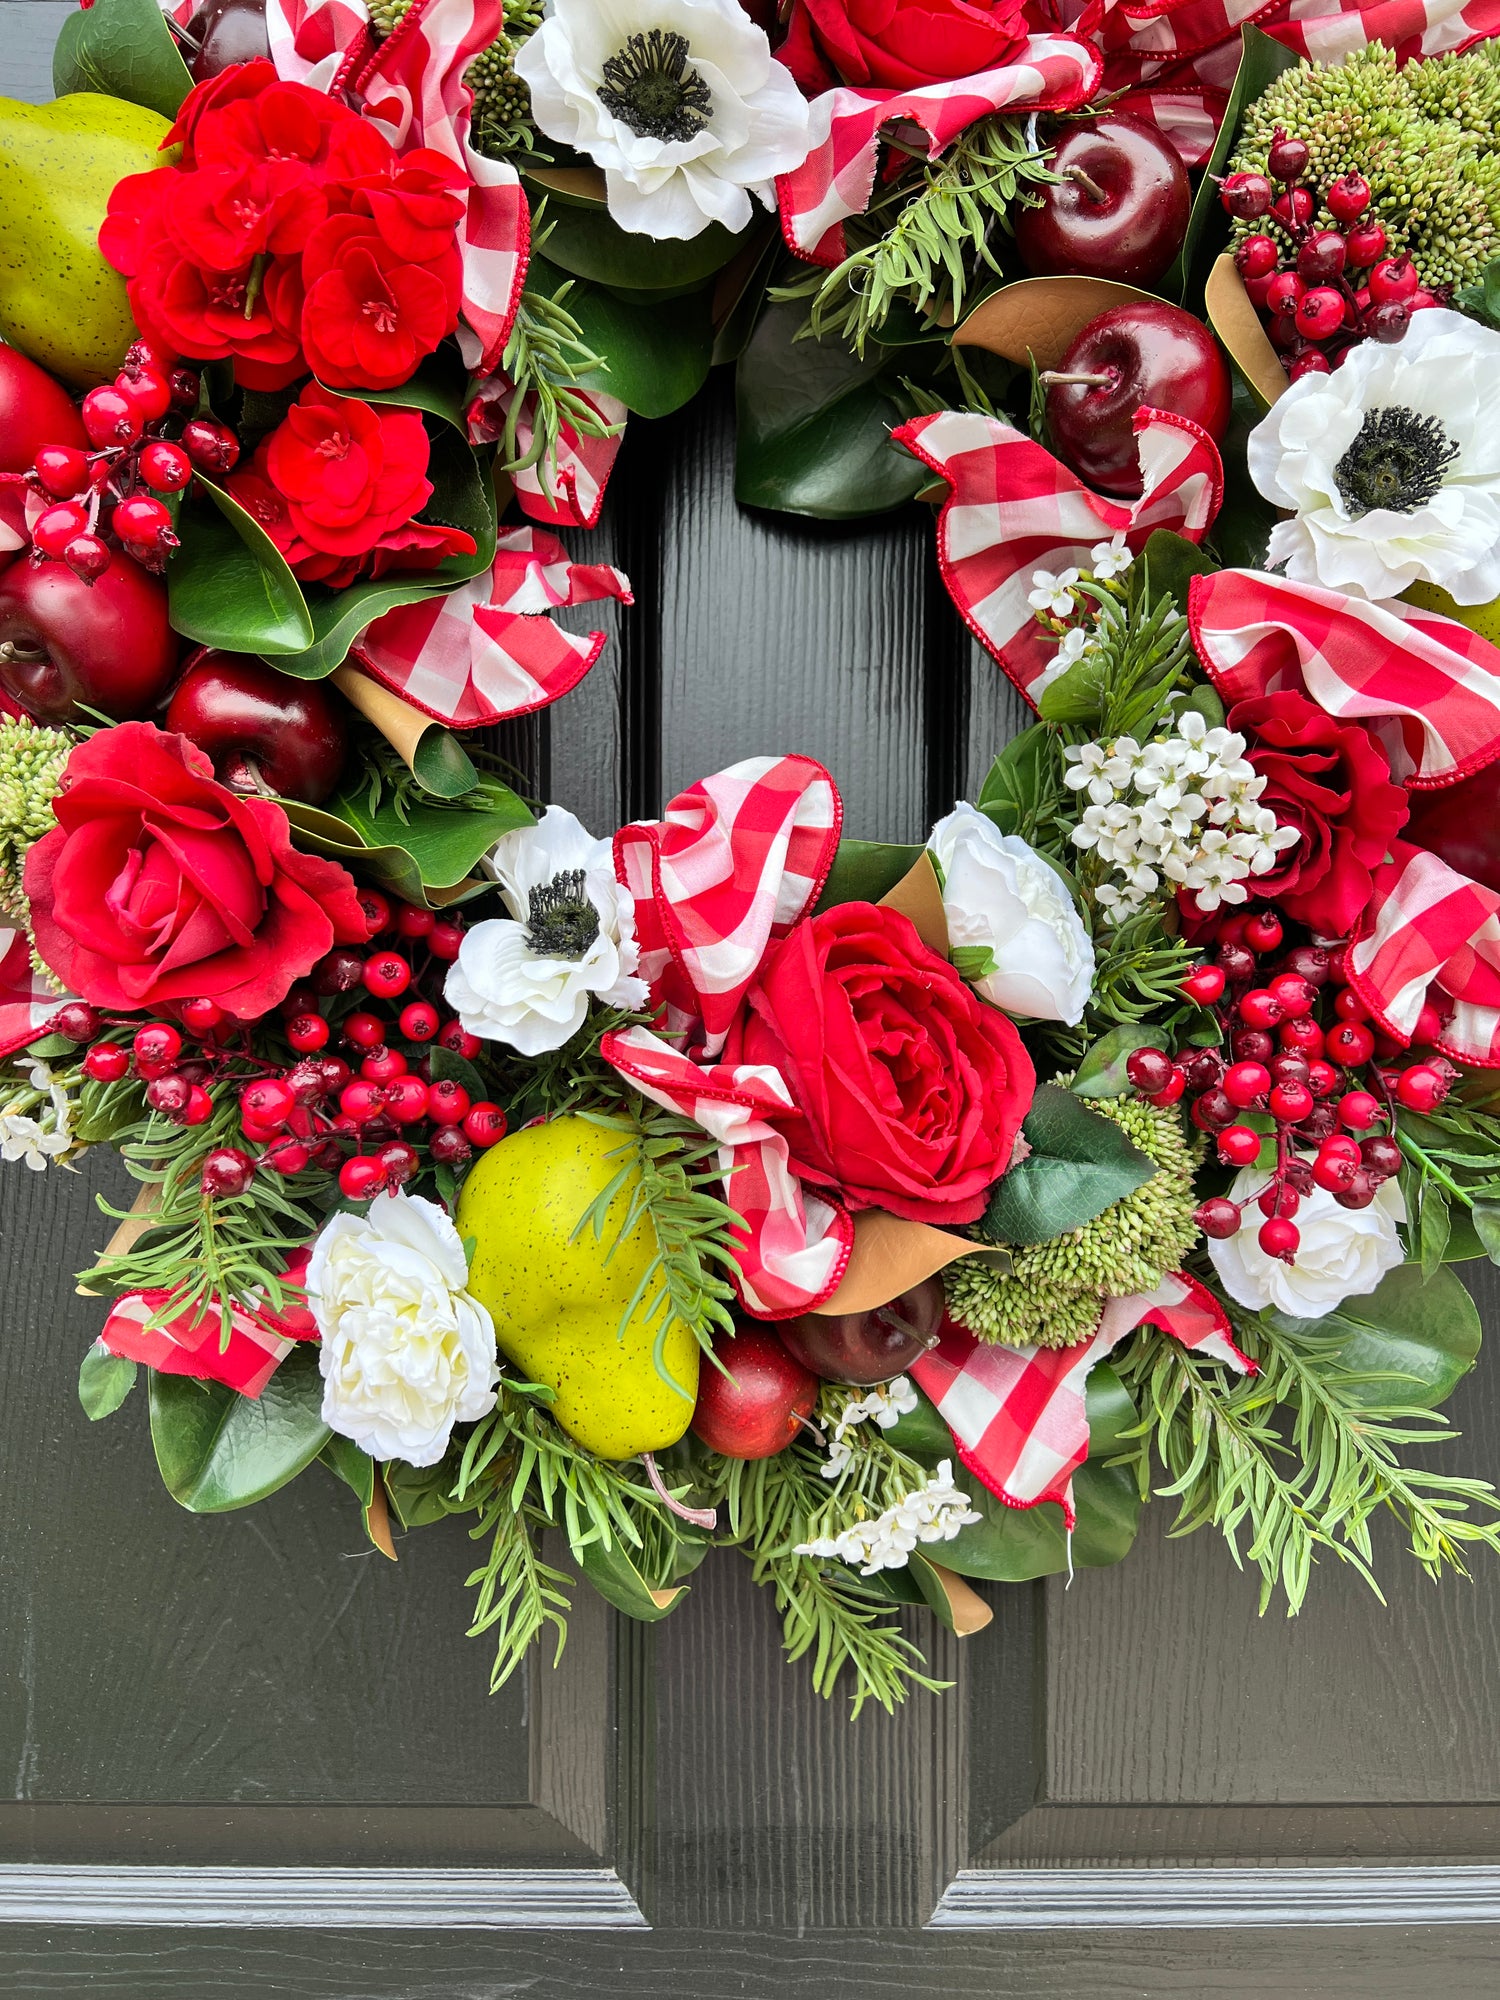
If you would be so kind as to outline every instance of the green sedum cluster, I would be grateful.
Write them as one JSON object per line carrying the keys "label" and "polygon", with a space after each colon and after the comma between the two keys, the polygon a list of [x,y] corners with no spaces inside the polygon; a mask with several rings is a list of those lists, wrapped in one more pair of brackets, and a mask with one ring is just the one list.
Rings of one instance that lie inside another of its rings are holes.
{"label": "green sedum cluster", "polygon": [[977,1260],[960,1259],[943,1272],[950,1313],[980,1338],[1007,1345],[1069,1346],[1090,1337],[1098,1324],[1103,1299],[1152,1289],[1177,1267],[1197,1236],[1193,1178],[1196,1156],[1177,1111],[1130,1097],[1089,1100],[1089,1109],[1111,1120],[1159,1169],[1141,1186],[1077,1230],[1014,1251],[1011,1272],[1001,1274]]}
{"label": "green sedum cluster", "polygon": [[0,913],[14,925],[27,926],[30,912],[22,881],[25,858],[32,844],[55,826],[51,803],[56,794],[62,769],[74,745],[70,736],[23,719],[4,718],[0,720]]}
{"label": "green sedum cluster", "polygon": [[[1303,63],[1284,72],[1246,112],[1231,171],[1266,171],[1267,153],[1277,125],[1308,143],[1308,184],[1321,195],[1342,174],[1359,171],[1372,185],[1371,215],[1386,229],[1391,254],[1409,253],[1429,289],[1473,283],[1490,260],[1500,254],[1500,46],[1491,40],[1471,51],[1398,65],[1393,50],[1374,42],[1334,67]],[[1263,230],[1280,234],[1274,219],[1236,224],[1237,237]],[[1335,227],[1333,216],[1320,205],[1314,226]]]}
{"label": "green sedum cluster", "polygon": [[[543,13],[542,0],[503,0],[504,30],[494,43],[474,57],[464,77],[474,96],[470,138],[476,150],[493,159],[531,150],[534,139],[528,88],[514,71],[515,48],[540,26]],[[382,38],[390,35],[409,11],[413,0],[367,0],[373,28]]]}

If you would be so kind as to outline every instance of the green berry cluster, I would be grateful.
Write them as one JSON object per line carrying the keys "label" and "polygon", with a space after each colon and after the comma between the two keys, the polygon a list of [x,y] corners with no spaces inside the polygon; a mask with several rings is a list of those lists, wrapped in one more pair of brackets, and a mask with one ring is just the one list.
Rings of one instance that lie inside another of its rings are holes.
{"label": "green berry cluster", "polygon": [[[1308,144],[1310,158],[1305,184],[1319,195],[1344,173],[1360,172],[1373,189],[1370,216],[1385,228],[1391,254],[1409,253],[1429,289],[1471,284],[1500,250],[1500,55],[1493,41],[1466,52],[1398,65],[1393,50],[1374,42],[1332,67],[1304,62],[1284,72],[1247,111],[1230,171],[1266,172],[1268,150],[1277,126]],[[1281,234],[1273,218],[1235,225],[1237,237],[1263,230]],[[1338,227],[1335,218],[1320,205],[1313,227]]]}
{"label": "green berry cluster", "polygon": [[1199,1233],[1193,1217],[1195,1152],[1176,1109],[1154,1106],[1134,1097],[1090,1100],[1089,1108],[1115,1123],[1159,1168],[1145,1183],[1082,1227],[1049,1240],[1014,1250],[1010,1273],[997,1272],[978,1259],[960,1258],[943,1273],[950,1313],[979,1338],[1008,1345],[1070,1346],[1090,1337],[1097,1326],[1104,1299],[1153,1289],[1169,1271],[1176,1270]]}
{"label": "green berry cluster", "polygon": [[64,766],[75,742],[64,732],[40,727],[24,718],[0,718],[0,913],[13,924],[27,925],[30,910],[22,883],[25,856],[32,844],[55,826],[52,804]]}

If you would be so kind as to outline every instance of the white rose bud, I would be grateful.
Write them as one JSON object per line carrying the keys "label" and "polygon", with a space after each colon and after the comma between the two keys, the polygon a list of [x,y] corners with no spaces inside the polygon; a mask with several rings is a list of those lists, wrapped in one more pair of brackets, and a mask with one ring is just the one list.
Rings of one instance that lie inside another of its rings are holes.
{"label": "white rose bud", "polygon": [[[1406,1220],[1405,1205],[1396,1179],[1381,1183],[1371,1204],[1363,1209],[1344,1209],[1327,1190],[1315,1185],[1301,1200],[1294,1222],[1301,1238],[1294,1263],[1288,1265],[1260,1249],[1257,1234],[1265,1218],[1253,1199],[1243,1212],[1240,1230],[1230,1238],[1208,1241],[1208,1251],[1224,1291],[1239,1304],[1256,1310],[1271,1307],[1297,1318],[1317,1319],[1333,1311],[1346,1298],[1373,1292],[1386,1274],[1405,1260],[1396,1225]],[[1262,1191],[1269,1179],[1262,1169],[1242,1169],[1229,1193],[1238,1202]]]}
{"label": "white rose bud", "polygon": [[1048,862],[1017,836],[1001,834],[987,816],[962,801],[931,832],[928,849],[940,880],[954,962],[987,1001],[1009,1014],[1075,1024],[1080,1020],[1092,986],[1095,960],[1092,945],[1063,879]]}
{"label": "white rose bud", "polygon": [[379,1460],[399,1459],[418,1468],[442,1458],[455,1422],[474,1422],[494,1407],[499,1372],[493,1323],[486,1308],[466,1292],[468,1273],[463,1245],[446,1213],[434,1202],[401,1194],[380,1194],[364,1216],[345,1212],[331,1218],[315,1242],[306,1278],[309,1305],[320,1331],[324,1422]]}

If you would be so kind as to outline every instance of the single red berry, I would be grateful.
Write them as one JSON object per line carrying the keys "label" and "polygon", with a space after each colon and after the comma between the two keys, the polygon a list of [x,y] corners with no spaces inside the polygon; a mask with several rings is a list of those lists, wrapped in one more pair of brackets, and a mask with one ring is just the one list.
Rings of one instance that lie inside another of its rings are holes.
{"label": "single red berry", "polygon": [[1377,1189],[1377,1183],[1366,1170],[1357,1170],[1347,1187],[1334,1193],[1334,1199],[1339,1205],[1352,1210],[1366,1208],[1374,1200]]}
{"label": "single red berry", "polygon": [[400,1139],[384,1143],[374,1156],[381,1170],[386,1188],[393,1190],[406,1184],[418,1171],[420,1164],[419,1156],[413,1147]]}
{"label": "single red berry", "polygon": [[472,1157],[472,1147],[458,1125],[441,1125],[432,1133],[428,1146],[430,1156],[435,1163],[456,1166],[466,1163]]}
{"label": "single red berry", "polygon": [[481,1100],[471,1106],[463,1121],[463,1133],[473,1146],[486,1149],[505,1137],[508,1127],[507,1116],[500,1106],[488,1100]]}
{"label": "single red berry", "polygon": [[1186,1054],[1179,1062],[1190,1092],[1197,1094],[1216,1087],[1221,1083],[1226,1065],[1216,1049],[1204,1048]]}
{"label": "single red berry", "polygon": [[171,388],[167,375],[152,367],[144,367],[132,372],[123,371],[115,378],[114,387],[140,419],[143,428],[165,416],[171,407]]}
{"label": "single red berry", "polygon": [[182,1003],[179,1010],[184,1024],[195,1035],[207,1034],[224,1019],[224,1012],[220,1004],[208,997],[190,999]]}
{"label": "single red berry", "polygon": [[61,560],[69,543],[89,529],[88,508],[79,501],[60,501],[49,507],[39,515],[32,529],[33,546],[45,556]]}
{"label": "single red berry", "polygon": [[1267,310],[1274,317],[1291,318],[1306,290],[1304,283],[1293,271],[1283,271],[1274,275],[1268,283],[1265,302]]}
{"label": "single red berry", "polygon": [[409,1067],[407,1059],[401,1052],[382,1046],[364,1057],[360,1064],[360,1076],[366,1080],[377,1083],[387,1083],[407,1073]]}
{"label": "single red berry", "polygon": [[1261,1144],[1261,1135],[1249,1127],[1236,1124],[1220,1130],[1216,1141],[1218,1157],[1223,1164],[1239,1167],[1252,1165],[1258,1157]]}
{"label": "single red berry", "polygon": [[1167,1108],[1183,1098],[1186,1088],[1186,1079],[1181,1069],[1174,1066],[1166,1083],[1160,1091],[1151,1094],[1147,1101],[1161,1108]]}
{"label": "single red berry", "polygon": [[353,1073],[349,1065],[340,1058],[323,1056],[317,1063],[324,1093],[331,1094],[342,1089],[351,1078]]}
{"label": "single red berry", "polygon": [[1301,977],[1315,988],[1322,988],[1329,980],[1329,955],[1326,949],[1316,945],[1306,944],[1293,947],[1285,956],[1284,969]]}
{"label": "single red berry", "polygon": [[1309,1060],[1322,1055],[1325,1039],[1324,1032],[1320,1025],[1308,1016],[1283,1022],[1278,1029],[1278,1044],[1284,1051],[1296,1053]]}
{"label": "single red berry", "polygon": [[192,417],[183,427],[181,443],[197,471],[217,478],[232,470],[240,455],[239,442],[229,428],[212,417]]}
{"label": "single red berry", "polygon": [[411,1074],[404,1074],[388,1082],[385,1088],[385,1112],[399,1125],[414,1123],[424,1118],[428,1113],[429,1085],[421,1078]]}
{"label": "single red berry", "polygon": [[381,1113],[384,1103],[384,1088],[379,1084],[364,1080],[356,1080],[345,1085],[340,1094],[340,1112],[361,1124],[367,1123]]}
{"label": "single red berry", "polygon": [[274,1140],[264,1154],[262,1164],[284,1176],[292,1176],[305,1171],[310,1163],[310,1150],[301,1140],[288,1136]]}
{"label": "single red berry", "polygon": [[1339,1074],[1333,1065],[1319,1058],[1309,1060],[1308,1086],[1315,1099],[1324,1099],[1339,1087]]}
{"label": "single red berry", "polygon": [[324,1080],[321,1063],[311,1055],[296,1063],[286,1072],[283,1080],[291,1091],[298,1107],[306,1107],[317,1103],[329,1093],[329,1086]]}
{"label": "single red berry", "polygon": [[372,1049],[383,1045],[385,1038],[385,1024],[379,1017],[368,1011],[360,1010],[349,1014],[342,1023],[342,1032],[346,1040],[357,1048]]}
{"label": "single red berry", "polygon": [[1322,1144],[1320,1151],[1332,1157],[1342,1157],[1352,1165],[1358,1165],[1362,1155],[1362,1142],[1357,1141],[1347,1133],[1339,1133],[1332,1136]]}
{"label": "single red berry", "polygon": [[293,1017],[286,1025],[287,1040],[293,1050],[303,1054],[316,1052],[326,1045],[330,1036],[329,1022],[317,1012],[307,1012]]}
{"label": "single red berry", "polygon": [[1231,1048],[1236,1060],[1263,1063],[1268,1062],[1274,1052],[1275,1044],[1271,1035],[1264,1030],[1249,1028],[1239,1028],[1231,1035]]}
{"label": "single red berry", "polygon": [[80,1044],[92,1041],[102,1031],[103,1019],[96,1009],[82,1001],[74,1001],[60,1008],[48,1024],[50,1030]]}
{"label": "single red berry", "polygon": [[1264,1097],[1271,1087],[1272,1078],[1264,1065],[1258,1062],[1243,1061],[1235,1064],[1225,1074],[1222,1087],[1232,1104],[1239,1108],[1248,1108]]}
{"label": "single red berry", "polygon": [[1374,1036],[1363,1023],[1344,1019],[1325,1035],[1325,1049],[1329,1059],[1347,1068],[1357,1068],[1368,1062],[1374,1050]]}
{"label": "single red berry", "polygon": [[1346,1093],[1340,1100],[1337,1109],[1338,1121],[1347,1131],[1366,1131],[1379,1121],[1382,1108],[1378,1100],[1368,1091],[1357,1090]]}
{"label": "single red berry", "polygon": [[411,982],[412,972],[409,962],[395,952],[382,952],[366,960],[362,973],[363,984],[373,997],[389,1000],[395,998],[407,989]]}
{"label": "single red berry", "polygon": [[368,936],[372,939],[391,926],[391,907],[388,899],[377,891],[362,888],[357,896],[366,923]]}
{"label": "single red berry", "polygon": [[165,1064],[175,1062],[182,1050],[182,1037],[176,1028],[167,1023],[156,1022],[148,1024],[137,1030],[132,1039],[132,1048],[137,1061],[152,1064]]}
{"label": "single red berry", "polygon": [[1237,1010],[1240,1018],[1250,1027],[1268,1029],[1276,1026],[1282,1020],[1284,1011],[1281,1001],[1269,989],[1257,988],[1246,993],[1239,999]]}
{"label": "single red berry", "polygon": [[147,1085],[145,1095],[147,1104],[154,1110],[170,1118],[175,1118],[186,1109],[193,1085],[179,1074],[172,1073],[155,1079]]}
{"label": "single red berry", "polygon": [[409,939],[420,939],[429,936],[436,922],[435,912],[419,905],[403,904],[395,912],[395,929],[398,936]]}
{"label": "single red berry", "polygon": [[200,1183],[204,1193],[212,1197],[228,1198],[244,1194],[253,1182],[255,1167],[253,1160],[240,1149],[224,1147],[209,1152],[202,1163]]}
{"label": "single red berry", "polygon": [[1342,1020],[1350,1020],[1362,1022],[1368,1020],[1368,1011],[1364,1002],[1358,993],[1352,988],[1342,987],[1334,995],[1333,1005],[1335,1014]]}
{"label": "single red berry", "polygon": [[1212,1089],[1196,1099],[1191,1108],[1193,1123],[1206,1132],[1216,1132],[1235,1122],[1236,1108],[1222,1089]]}
{"label": "single red berry", "polygon": [[1284,1176],[1271,1182],[1257,1197],[1257,1205],[1262,1215],[1269,1217],[1289,1217],[1297,1214],[1301,1201],[1301,1192]]}
{"label": "single red berry", "polygon": [[90,390],[81,403],[80,414],[85,430],[92,442],[99,447],[133,444],[141,437],[144,426],[138,413],[118,389],[110,385],[102,385]]}
{"label": "single red berry", "polygon": [[1422,1004],[1414,1029],[1412,1039],[1415,1046],[1429,1046],[1437,1042],[1443,1032],[1444,1024],[1441,1016],[1436,1007],[1429,1001]]}
{"label": "single red berry", "polygon": [[1275,273],[1279,263],[1280,253],[1273,239],[1265,234],[1256,234],[1243,239],[1235,251],[1235,263],[1242,279],[1250,282],[1267,278]]}
{"label": "single red berry", "polygon": [[184,1126],[193,1127],[206,1123],[213,1113],[214,1105],[210,1093],[195,1081],[190,1086],[188,1102],[179,1119]]}
{"label": "single red berry", "polygon": [[1270,211],[1275,191],[1268,177],[1254,172],[1238,172],[1226,176],[1220,185],[1219,198],[1226,213],[1239,220],[1255,220]]}
{"label": "single red berry", "polygon": [[1284,183],[1291,183],[1298,180],[1306,173],[1310,157],[1310,149],[1304,140],[1289,135],[1278,125],[1274,130],[1271,144],[1268,150],[1268,170],[1275,179]]}
{"label": "single red berry", "polygon": [[63,559],[70,570],[86,584],[91,586],[111,568],[113,557],[110,547],[102,538],[92,533],[85,532],[72,538],[64,548]]}
{"label": "single red berry", "polygon": [[1389,246],[1386,231],[1378,222],[1366,221],[1346,231],[1346,242],[1350,267],[1356,269],[1367,269],[1383,259]]}
{"label": "single red berry", "polygon": [[185,367],[176,367],[169,372],[169,383],[171,388],[173,409],[181,415],[195,410],[199,399],[200,379],[198,371]]}
{"label": "single red berry", "polygon": [[1307,1058],[1294,1051],[1282,1050],[1270,1061],[1269,1068],[1273,1083],[1278,1084],[1290,1082],[1301,1084],[1309,1083],[1310,1065]]}
{"label": "single red berry", "polygon": [[441,1030],[438,1037],[439,1044],[470,1061],[479,1055],[483,1045],[481,1039],[466,1032],[459,1021],[455,1019],[447,1023]]}
{"label": "single red berry", "polygon": [[1360,1161],[1367,1173],[1378,1182],[1391,1178],[1399,1172],[1403,1163],[1403,1156],[1399,1143],[1392,1137],[1385,1135],[1373,1135],[1360,1142],[1358,1150]]}
{"label": "single red berry", "polygon": [[437,1033],[440,1019],[437,1009],[427,1002],[418,1000],[409,1004],[400,1012],[399,1023],[401,1033],[409,1040],[419,1042],[430,1041]]}
{"label": "single red berry", "polygon": [[139,462],[140,475],[146,485],[160,493],[177,493],[187,486],[192,477],[192,464],[186,453],[177,445],[164,440],[151,440],[142,450]]}
{"label": "single red berry", "polygon": [[1223,969],[1215,965],[1201,965],[1179,981],[1179,989],[1188,999],[1201,1006],[1209,1006],[1222,997],[1227,982]]}
{"label": "single red berry", "polygon": [[1358,1157],[1350,1158],[1329,1151],[1329,1142],[1324,1142],[1312,1164],[1312,1176],[1318,1186],[1329,1192],[1338,1193],[1350,1185],[1358,1169]]}
{"label": "single red berry", "polygon": [[241,1121],[274,1131],[284,1128],[297,1104],[292,1090],[280,1079],[264,1078],[247,1086],[241,1095]]}
{"label": "single red berry", "polygon": [[1297,257],[1297,273],[1310,285],[1326,284],[1338,278],[1344,271],[1348,253],[1344,237],[1336,229],[1312,230],[1299,247]]}
{"label": "single red berry", "polygon": [[344,1163],[339,1173],[338,1184],[345,1197],[354,1201],[368,1200],[382,1189],[385,1179],[385,1171],[375,1157],[356,1155]]}
{"label": "single red berry", "polygon": [[451,962],[457,959],[466,932],[463,927],[452,922],[440,921],[435,923],[428,937],[428,947],[434,958],[444,962]]}
{"label": "single red berry", "polygon": [[314,989],[320,997],[332,997],[352,990],[360,984],[364,961],[362,954],[348,947],[338,947],[328,953],[314,966],[311,978]]}
{"label": "single red berry", "polygon": [[1326,355],[1316,349],[1312,349],[1297,356],[1293,361],[1289,370],[1289,380],[1295,382],[1310,374],[1323,374],[1332,372],[1332,365]]}
{"label": "single red berry", "polygon": [[1376,307],[1391,302],[1410,301],[1420,288],[1420,277],[1410,258],[1403,255],[1381,260],[1371,268],[1368,281],[1371,298]]}
{"label": "single red berry", "polygon": [[1247,278],[1242,281],[1246,294],[1258,310],[1264,311],[1266,307],[1266,297],[1273,273],[1267,276]]}
{"label": "single red berry", "polygon": [[428,1115],[436,1125],[459,1125],[471,1109],[471,1097],[461,1084],[451,1079],[440,1079],[429,1087]]}
{"label": "single red berry", "polygon": [[1365,317],[1364,324],[1365,330],[1370,337],[1382,344],[1394,344],[1404,339],[1411,317],[1409,302],[1389,301],[1372,307]]}
{"label": "single red berry", "polygon": [[1205,1201],[1194,1211],[1194,1220],[1202,1232],[1211,1238],[1223,1240],[1236,1235],[1240,1227],[1240,1212],[1234,1203],[1223,1197],[1216,1197]]}
{"label": "single red berry", "polygon": [[1258,1233],[1258,1244],[1266,1255],[1288,1264],[1293,1264],[1300,1244],[1300,1233],[1294,1223],[1284,1217],[1276,1216],[1264,1222]]}
{"label": "single red berry", "polygon": [[1304,1083],[1287,1082],[1275,1086],[1269,1095],[1268,1106],[1272,1115],[1279,1123],[1297,1123],[1312,1111],[1314,1104],[1312,1093]]}
{"label": "single red berry", "polygon": [[1306,189],[1298,187],[1286,190],[1273,201],[1271,213],[1282,226],[1295,236],[1308,227],[1314,214],[1314,204],[1312,196]]}
{"label": "single red berry", "polygon": [[1324,195],[1324,204],[1338,223],[1346,225],[1355,221],[1369,208],[1372,192],[1369,182],[1357,172],[1348,172],[1331,183]]}
{"label": "single red berry", "polygon": [[88,459],[80,448],[45,444],[37,450],[34,465],[38,483],[49,494],[58,499],[71,499],[84,490],[88,481]]}
{"label": "single red berry", "polygon": [[1416,1064],[1403,1071],[1396,1083],[1396,1097],[1407,1109],[1423,1113],[1433,1111],[1448,1094],[1448,1086],[1437,1070],[1427,1064]]}
{"label": "single red berry", "polygon": [[1284,1016],[1290,1019],[1304,1017],[1310,1013],[1316,1001],[1316,990],[1304,979],[1295,973],[1283,972],[1273,977],[1267,989],[1280,1001]]}
{"label": "single red berry", "polygon": [[1294,318],[1296,329],[1304,338],[1317,341],[1325,340],[1343,324],[1345,303],[1342,294],[1331,286],[1319,285],[1308,291],[1297,305]]}
{"label": "single red berry", "polygon": [[126,1075],[130,1066],[130,1059],[126,1050],[118,1043],[105,1042],[97,1044],[88,1051],[83,1061],[83,1069],[92,1080],[103,1083],[116,1082]]}

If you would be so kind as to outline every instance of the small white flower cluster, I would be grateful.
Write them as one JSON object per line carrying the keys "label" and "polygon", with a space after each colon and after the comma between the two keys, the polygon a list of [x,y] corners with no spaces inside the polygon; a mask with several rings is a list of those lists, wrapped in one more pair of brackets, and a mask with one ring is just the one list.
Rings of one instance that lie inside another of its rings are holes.
{"label": "small white flower cluster", "polygon": [[0,1158],[8,1163],[24,1160],[29,1169],[39,1171],[66,1155],[75,1144],[71,1121],[71,1103],[67,1093],[46,1063],[32,1058],[26,1064],[30,1087],[14,1091],[0,1106]]}
{"label": "small white flower cluster", "polygon": [[[1086,593],[1076,587],[1091,580],[1106,585],[1125,574],[1134,558],[1120,535],[1111,541],[1098,543],[1090,551],[1091,570],[1085,571],[1070,567],[1056,573],[1041,568],[1033,572],[1028,604],[1051,632],[1056,622],[1067,622],[1083,610],[1091,614],[1096,610]],[[1070,624],[1060,634],[1056,654],[1029,688],[1033,701],[1098,644],[1092,615],[1086,622]]]}
{"label": "small white flower cluster", "polygon": [[905,1376],[899,1374],[886,1384],[871,1388],[864,1397],[849,1399],[837,1420],[828,1446],[829,1462],[821,1468],[821,1477],[831,1481],[838,1479],[852,1458],[852,1447],[845,1441],[847,1433],[861,1422],[872,1421],[881,1429],[889,1429],[904,1415],[918,1407],[918,1397]]}
{"label": "small white flower cluster", "polygon": [[970,1508],[968,1496],[954,1488],[951,1462],[944,1460],[922,1487],[907,1495],[873,1519],[854,1523],[835,1536],[818,1538],[794,1549],[796,1554],[835,1558],[858,1567],[866,1577],[880,1570],[902,1568],[918,1544],[952,1540],[962,1528],[983,1518]]}
{"label": "small white flower cluster", "polygon": [[1247,901],[1245,878],[1268,873],[1282,850],[1298,843],[1298,830],[1278,825],[1273,812],[1257,804],[1266,782],[1244,758],[1245,738],[1222,727],[1209,728],[1203,715],[1190,710],[1178,719],[1172,732],[1142,746],[1131,737],[1067,747],[1066,783],[1089,800],[1071,841],[1117,871],[1124,886],[1105,884],[1094,890],[1096,901],[1109,919],[1118,924],[1141,909],[1163,882],[1188,889],[1202,912]]}

